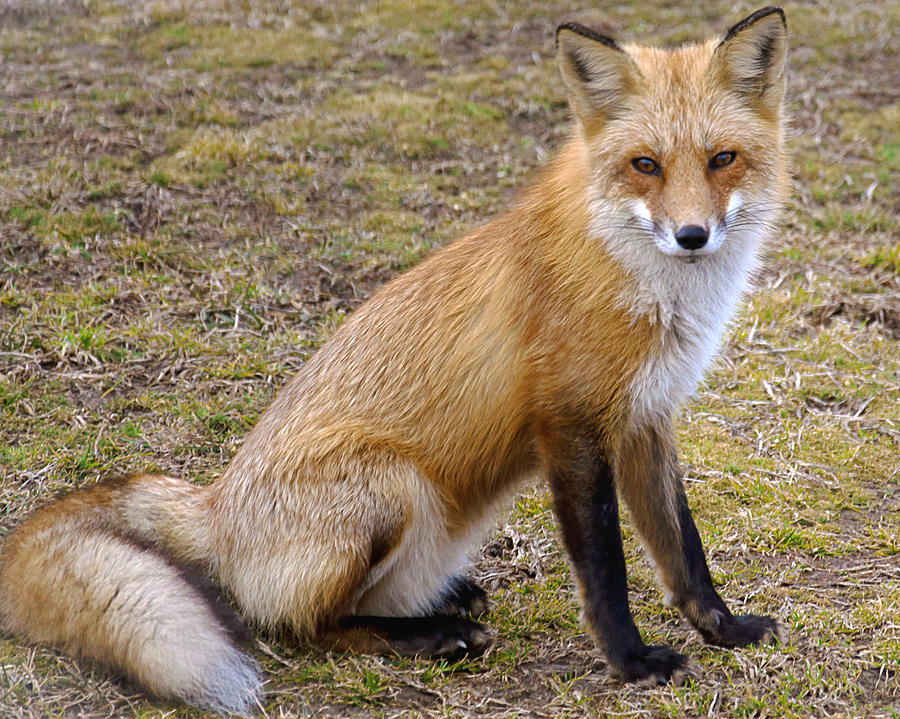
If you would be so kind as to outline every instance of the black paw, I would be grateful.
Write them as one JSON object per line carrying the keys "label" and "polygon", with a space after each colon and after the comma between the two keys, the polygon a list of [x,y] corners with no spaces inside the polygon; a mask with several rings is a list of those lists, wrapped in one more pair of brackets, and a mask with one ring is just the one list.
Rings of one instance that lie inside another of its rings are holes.
{"label": "black paw", "polygon": [[708,643],[719,646],[732,648],[758,644],[780,642],[786,638],[786,629],[773,618],[768,616],[749,614],[732,616],[727,619],[722,619],[714,630],[701,631],[704,638]]}
{"label": "black paw", "polygon": [[462,575],[457,575],[450,579],[447,587],[433,607],[433,612],[437,614],[454,615],[462,615],[467,614],[477,617],[488,611],[493,605],[485,591],[474,581]]}
{"label": "black paw", "polygon": [[661,685],[671,682],[681,685],[693,673],[688,657],[668,647],[662,646],[644,646],[641,650],[629,653],[620,661],[614,663],[612,670],[613,676],[624,682],[638,682]]}
{"label": "black paw", "polygon": [[453,661],[465,658],[474,658],[485,653],[493,643],[493,632],[483,624],[458,617],[436,617],[427,617],[428,623],[421,627],[422,631],[416,636],[410,636],[392,643],[400,654],[412,654]]}
{"label": "black paw", "polygon": [[418,656],[455,661],[466,657],[473,658],[485,653],[493,643],[493,632],[483,624],[459,617],[434,615],[423,617],[387,617],[355,616],[342,619],[340,625],[342,629],[364,629],[378,636],[387,650],[405,656]]}

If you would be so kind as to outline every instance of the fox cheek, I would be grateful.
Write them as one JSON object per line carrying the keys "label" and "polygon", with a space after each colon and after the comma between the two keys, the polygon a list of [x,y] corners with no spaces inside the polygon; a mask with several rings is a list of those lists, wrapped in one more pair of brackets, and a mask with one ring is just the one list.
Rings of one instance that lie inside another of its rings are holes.
{"label": "fox cheek", "polygon": [[646,203],[643,200],[639,199],[633,202],[632,206],[632,210],[637,218],[638,218],[645,224],[650,227],[654,225],[651,213]]}
{"label": "fox cheek", "polygon": [[731,195],[726,210],[725,217],[726,223],[729,218],[736,214],[741,208],[743,203],[743,199],[739,191],[734,191]]}

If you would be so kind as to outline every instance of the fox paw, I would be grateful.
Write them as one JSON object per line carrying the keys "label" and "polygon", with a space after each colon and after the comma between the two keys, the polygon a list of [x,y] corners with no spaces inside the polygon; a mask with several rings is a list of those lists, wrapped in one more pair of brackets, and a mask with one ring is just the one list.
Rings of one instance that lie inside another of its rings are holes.
{"label": "fox paw", "polygon": [[487,626],[469,620],[452,618],[450,622],[437,626],[432,634],[422,637],[425,648],[421,653],[430,657],[454,661],[465,658],[475,658],[485,653],[493,645],[494,633]]}
{"label": "fox paw", "polygon": [[[433,615],[424,617],[396,617],[354,616],[346,617],[339,622],[338,632],[350,633],[348,641],[332,642],[333,646],[365,651],[391,652],[404,656],[417,656],[456,661],[465,657],[474,658],[486,652],[493,643],[494,633],[484,625],[461,617],[441,615]],[[374,642],[360,641],[360,636],[371,638]]]}
{"label": "fox paw", "polygon": [[612,673],[614,677],[624,682],[634,682],[655,685],[663,685],[668,683],[681,684],[693,673],[688,657],[666,646],[644,646],[641,650],[630,653],[621,661],[614,665]]}
{"label": "fox paw", "polygon": [[456,615],[468,615],[477,617],[489,611],[493,605],[484,589],[471,579],[461,575],[457,575],[451,578],[448,585],[435,605],[433,610],[435,614]]}
{"label": "fox paw", "polygon": [[733,616],[719,624],[714,631],[702,631],[704,638],[708,643],[719,646],[732,648],[759,644],[781,642],[786,639],[786,629],[771,616],[748,614]]}

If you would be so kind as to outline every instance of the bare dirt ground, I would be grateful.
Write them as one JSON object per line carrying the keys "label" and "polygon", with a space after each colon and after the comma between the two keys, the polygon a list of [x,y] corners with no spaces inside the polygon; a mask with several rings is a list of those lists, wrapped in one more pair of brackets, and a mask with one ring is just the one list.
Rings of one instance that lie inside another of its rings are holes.
{"label": "bare dirt ground", "polygon": [[[154,469],[200,482],[213,481],[276,391],[346,316],[386,279],[506,208],[568,133],[568,115],[555,63],[552,32],[562,19],[606,17],[625,37],[672,44],[720,32],[757,8],[745,3],[617,3],[584,13],[558,2],[236,2],[9,1],[0,13],[0,537],[58,491],[89,485],[112,473]],[[460,665],[328,654],[276,637],[260,636],[253,650],[266,669],[268,691],[261,716],[555,717],[559,716],[894,717],[900,714],[900,339],[900,3],[823,0],[786,6],[792,41],[790,86],[795,193],[758,285],[707,383],[682,414],[680,441],[694,510],[717,583],[736,610],[776,614],[791,632],[783,645],[730,652],[709,648],[662,601],[640,548],[627,536],[632,606],[648,641],[673,645],[696,658],[699,675],[684,687],[622,687],[607,677],[604,662],[581,631],[569,575],[543,488],[529,489],[474,552],[472,574],[490,590],[498,645],[486,659]],[[201,717],[203,712],[149,700],[92,665],[0,636],[0,715],[12,717]]]}

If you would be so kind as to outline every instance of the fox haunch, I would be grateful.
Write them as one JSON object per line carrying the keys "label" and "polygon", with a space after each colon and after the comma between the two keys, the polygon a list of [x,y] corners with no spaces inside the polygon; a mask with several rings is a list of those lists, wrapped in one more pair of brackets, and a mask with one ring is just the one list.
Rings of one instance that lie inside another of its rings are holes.
{"label": "fox haunch", "polygon": [[578,588],[585,623],[617,677],[666,682],[684,670],[686,658],[670,648],[645,646],[630,614],[618,503],[627,504],[670,600],[710,643],[733,647],[769,640],[781,630],[772,617],[733,615],[715,590],[681,482],[671,417],[700,381],[753,274],[760,248],[771,234],[788,186],[783,138],[786,26],[782,10],[769,6],[735,25],[723,37],[669,51],[624,44],[572,22],[557,30],[558,60],[575,121],[571,139],[511,212],[435,254],[390,283],[356,311],[278,395],[217,483],[203,488],[166,477],[140,476],[101,484],[49,504],[11,533],[0,558],[0,620],[5,631],[110,665],[153,693],[227,712],[250,712],[262,684],[255,660],[238,646],[242,621],[195,576],[205,573],[223,587],[250,626],[288,631],[333,649],[454,657],[482,652],[491,634],[474,619],[488,604],[483,590],[459,573],[471,544],[522,480],[537,475],[547,480]]}

